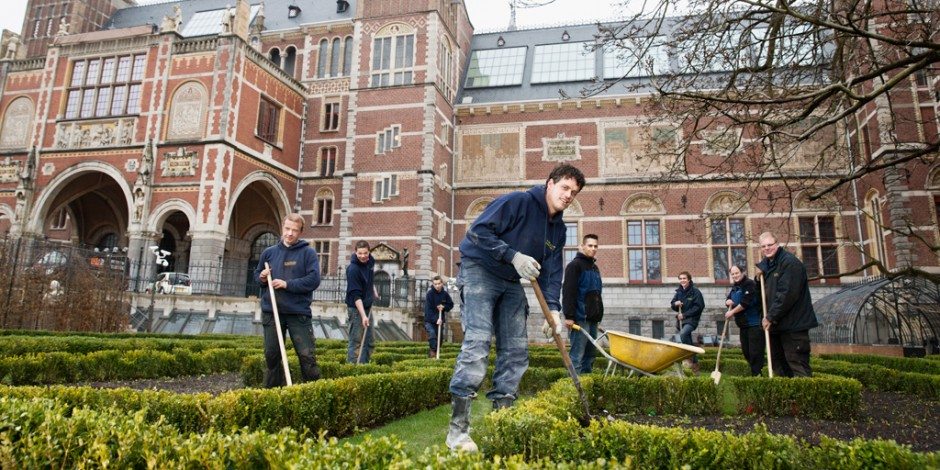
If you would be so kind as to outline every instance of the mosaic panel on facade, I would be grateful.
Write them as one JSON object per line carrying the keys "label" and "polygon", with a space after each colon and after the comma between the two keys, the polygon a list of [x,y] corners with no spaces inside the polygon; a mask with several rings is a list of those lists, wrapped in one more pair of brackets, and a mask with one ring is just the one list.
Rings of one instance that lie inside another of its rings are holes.
{"label": "mosaic panel on facade", "polygon": [[204,132],[204,127],[207,99],[205,90],[203,86],[193,82],[184,85],[177,90],[174,96],[170,112],[167,139],[201,138]]}
{"label": "mosaic panel on facade", "polygon": [[632,176],[649,172],[664,172],[668,170],[676,148],[677,131],[675,126],[664,124],[649,125],[638,122],[632,123],[614,123],[602,125],[601,139],[602,149],[601,170],[602,176]]}
{"label": "mosaic panel on facade", "polygon": [[494,129],[485,131],[462,134],[460,155],[458,159],[456,180],[461,183],[474,182],[517,181],[523,178],[521,152],[521,134],[518,129]]}

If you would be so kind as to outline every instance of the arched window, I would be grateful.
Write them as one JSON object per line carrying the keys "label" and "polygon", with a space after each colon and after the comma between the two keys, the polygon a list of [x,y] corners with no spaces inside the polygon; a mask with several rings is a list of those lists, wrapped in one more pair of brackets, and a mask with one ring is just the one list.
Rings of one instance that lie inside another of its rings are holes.
{"label": "arched window", "polygon": [[350,74],[352,58],[352,52],[353,44],[351,36],[347,36],[344,41],[344,54],[342,76],[349,76]]}
{"label": "arched window", "polygon": [[415,29],[408,25],[400,23],[394,23],[381,28],[375,35],[373,39],[370,86],[374,87],[394,85],[404,85],[411,84],[413,80]]}
{"label": "arched window", "polygon": [[446,97],[451,98],[454,89],[453,82],[453,60],[452,47],[449,40],[446,36],[441,36],[438,58],[439,80],[440,86]]}
{"label": "arched window", "polygon": [[663,224],[661,218],[666,212],[661,201],[651,194],[636,194],[625,200],[621,213],[626,218],[626,256],[628,280],[633,283],[656,282],[662,282],[662,246],[664,238],[662,232]]}
{"label": "arched window", "polygon": [[331,56],[330,67],[330,73],[331,77],[335,77],[340,76],[340,65],[341,53],[340,49],[341,45],[341,40],[338,38],[334,38],[332,42]]}
{"label": "arched window", "polygon": [[269,58],[273,63],[279,67],[281,66],[281,56],[280,49],[278,48],[272,48],[269,53]]}
{"label": "arched window", "polygon": [[749,211],[749,207],[746,202],[739,194],[732,192],[719,192],[711,197],[706,206],[706,212],[710,214],[708,229],[711,248],[713,275],[715,282],[722,283],[730,283],[729,272],[731,266],[735,265],[743,267],[748,267],[747,225],[743,212]]}
{"label": "arched window", "polygon": [[292,46],[286,47],[283,69],[286,73],[292,77],[294,77],[296,57],[296,48]]}
{"label": "arched window", "polygon": [[27,146],[34,109],[32,101],[25,97],[20,97],[13,100],[7,107],[4,113],[2,127],[0,127],[0,148],[24,148]]}
{"label": "arched window", "polygon": [[319,48],[317,68],[317,78],[325,78],[327,73],[329,46],[327,39],[322,39],[319,44]]}
{"label": "arched window", "polygon": [[883,219],[882,202],[877,191],[872,190],[866,195],[865,202],[865,210],[866,226],[868,230],[868,253],[870,257],[881,262],[887,266],[887,261],[885,255],[884,230],[885,229]]}
{"label": "arched window", "polygon": [[207,109],[207,94],[204,86],[198,82],[188,82],[179,87],[173,95],[169,115],[169,123],[167,133],[167,140],[201,138],[204,134],[205,117]]}
{"label": "arched window", "polygon": [[317,191],[315,201],[317,225],[332,225],[333,205],[333,194],[331,190],[327,188],[323,188]]}

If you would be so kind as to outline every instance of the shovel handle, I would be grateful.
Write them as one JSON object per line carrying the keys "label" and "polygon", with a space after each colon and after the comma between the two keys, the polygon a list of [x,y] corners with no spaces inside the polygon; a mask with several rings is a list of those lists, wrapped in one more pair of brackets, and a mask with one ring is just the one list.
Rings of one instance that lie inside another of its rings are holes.
{"label": "shovel handle", "polygon": [[565,348],[564,341],[556,330],[556,325],[541,289],[536,279],[531,277],[530,281],[544,316],[552,331],[552,335],[555,343],[562,356],[563,361],[579,395],[583,408],[584,416],[583,414],[582,425],[589,423],[591,419],[588,403],[579,379],[577,372],[575,371],[569,355]]}
{"label": "shovel handle", "polygon": [[[773,379],[772,355],[771,350],[769,330],[768,329],[764,329],[766,352],[769,377]],[[762,272],[759,277],[760,278],[762,307],[763,311],[763,319],[767,319],[767,309],[765,287],[765,279]]]}
{"label": "shovel handle", "polygon": [[[288,364],[282,329],[281,326],[277,304],[275,296],[275,290],[272,283],[272,276],[268,274],[268,283],[269,293],[271,301],[277,334],[278,342],[287,386],[292,386],[292,381]],[[265,269],[270,272],[270,268],[269,263],[265,262]]]}

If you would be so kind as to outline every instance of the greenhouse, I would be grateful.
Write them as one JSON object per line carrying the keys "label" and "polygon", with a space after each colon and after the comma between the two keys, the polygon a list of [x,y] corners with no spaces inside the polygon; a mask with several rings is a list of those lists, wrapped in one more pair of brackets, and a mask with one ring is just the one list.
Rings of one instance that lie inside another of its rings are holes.
{"label": "greenhouse", "polygon": [[940,331],[940,284],[928,279],[917,277],[904,276],[895,278],[882,278],[854,284],[813,303],[820,325],[811,331],[811,340],[815,343],[826,343],[868,345],[898,345],[904,348],[905,355],[938,354]]}

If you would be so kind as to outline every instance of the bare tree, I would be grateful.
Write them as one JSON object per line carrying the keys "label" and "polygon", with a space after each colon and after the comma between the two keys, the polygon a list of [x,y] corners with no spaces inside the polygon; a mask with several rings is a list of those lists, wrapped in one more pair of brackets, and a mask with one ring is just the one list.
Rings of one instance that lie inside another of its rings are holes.
{"label": "bare tree", "polygon": [[[676,122],[675,146],[650,148],[651,161],[664,170],[660,182],[726,180],[739,181],[746,200],[761,200],[770,211],[790,211],[797,195],[811,202],[853,206],[865,217],[857,196],[848,188],[860,181],[882,185],[889,194],[900,173],[926,169],[940,148],[936,103],[940,98],[940,41],[940,0],[875,1],[701,0],[653,0],[642,3],[642,10],[617,24],[600,24],[596,47],[604,48],[605,71],[615,71],[582,92],[586,97],[621,89],[650,96],[645,116],[651,123]],[[940,245],[917,232],[915,221],[900,214],[878,224],[897,235],[926,245],[933,254],[940,254]],[[893,273],[912,271],[926,275],[909,262],[898,261]],[[881,259],[865,260],[865,266],[890,274]],[[933,102],[933,112],[921,113],[920,103]],[[635,9],[635,2],[624,2],[623,9]]]}

